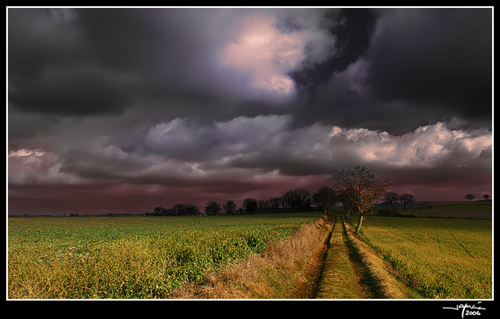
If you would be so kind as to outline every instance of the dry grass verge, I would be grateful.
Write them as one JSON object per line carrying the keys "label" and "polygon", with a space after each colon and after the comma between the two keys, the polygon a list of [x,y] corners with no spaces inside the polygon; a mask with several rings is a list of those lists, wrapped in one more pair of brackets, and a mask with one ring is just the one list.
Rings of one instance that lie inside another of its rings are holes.
{"label": "dry grass verge", "polygon": [[290,236],[287,240],[270,243],[262,255],[255,255],[236,265],[227,268],[221,271],[206,274],[204,282],[200,284],[191,284],[175,289],[167,296],[168,298],[191,299],[269,299],[308,298],[311,292],[311,282],[316,279],[311,277],[311,268],[316,267],[313,256],[322,250],[325,239],[332,230],[332,219],[323,216],[318,220],[302,226],[299,230]]}

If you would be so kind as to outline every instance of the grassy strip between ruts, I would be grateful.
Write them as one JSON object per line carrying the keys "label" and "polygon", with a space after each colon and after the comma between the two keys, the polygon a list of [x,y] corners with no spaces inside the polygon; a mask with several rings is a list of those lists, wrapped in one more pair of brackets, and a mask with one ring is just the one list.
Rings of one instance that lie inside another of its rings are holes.
{"label": "grassy strip between ruts", "polygon": [[316,298],[321,299],[357,299],[361,297],[361,293],[357,285],[356,280],[357,280],[349,254],[347,247],[344,241],[343,227],[339,217],[337,215],[335,226],[330,241],[330,248],[327,254],[323,271]]}

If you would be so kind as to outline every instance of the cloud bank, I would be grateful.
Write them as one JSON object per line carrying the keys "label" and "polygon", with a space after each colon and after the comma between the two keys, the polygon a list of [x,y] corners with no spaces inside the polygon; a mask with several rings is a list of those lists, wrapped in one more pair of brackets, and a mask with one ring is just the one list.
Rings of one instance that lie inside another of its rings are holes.
{"label": "cloud bank", "polygon": [[[338,169],[357,164],[365,165],[391,178],[395,186],[408,185],[437,186],[471,177],[484,188],[490,178],[492,143],[491,131],[483,130],[466,131],[448,129],[444,123],[419,127],[415,131],[397,136],[381,131],[343,128],[318,124],[298,129],[291,126],[291,116],[279,116],[238,117],[229,121],[215,122],[209,125],[198,125],[185,119],[177,119],[150,127],[135,143],[126,145],[114,144],[112,139],[95,138],[92,147],[83,145],[65,152],[63,147],[58,155],[40,149],[36,150],[20,149],[11,151],[9,157],[9,184],[15,188],[35,186],[42,184],[67,185],[107,185],[112,188],[121,185],[144,185],[164,187],[201,188],[219,189],[231,197],[231,188],[237,187],[245,194],[258,191],[274,185],[276,189],[272,196],[279,196],[281,191],[291,185],[284,183],[294,177],[302,178],[308,187],[319,187],[318,182],[328,183],[331,175]],[[436,180],[436,174],[443,176]]]}
{"label": "cloud bank", "polygon": [[492,9],[465,9],[224,8],[204,9],[160,8],[116,9],[88,9],[66,8],[34,9],[8,8],[8,157],[9,212],[67,210],[141,212],[159,205],[172,206],[181,201],[203,205],[206,201],[278,196],[291,188],[304,187],[313,190],[331,181],[330,176],[339,168],[359,164],[390,178],[397,190],[413,192],[419,200],[461,200],[464,192],[492,192]]}

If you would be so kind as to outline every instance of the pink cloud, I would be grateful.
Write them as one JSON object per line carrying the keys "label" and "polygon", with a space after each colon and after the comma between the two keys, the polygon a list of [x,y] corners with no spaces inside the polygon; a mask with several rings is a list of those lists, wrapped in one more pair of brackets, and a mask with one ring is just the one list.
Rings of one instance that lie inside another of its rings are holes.
{"label": "pink cloud", "polygon": [[394,136],[384,132],[372,131],[365,129],[344,129],[334,126],[330,134],[332,139],[330,143],[334,145],[341,141],[346,141],[352,150],[356,152],[365,163],[383,164],[388,166],[405,167],[434,167],[443,162],[448,160],[450,156],[457,155],[457,160],[464,163],[478,158],[482,152],[491,148],[492,144],[492,137],[491,132],[484,130],[471,131],[453,130],[448,129],[444,123],[440,122],[435,124],[419,127],[415,131],[399,136]]}
{"label": "pink cloud", "polygon": [[46,152],[40,149],[33,150],[25,149],[19,149],[18,151],[9,151],[8,166],[8,178],[9,184],[30,184],[73,183],[78,181],[78,178],[69,174],[63,173],[59,170],[63,164],[63,160],[53,153]]}
{"label": "pink cloud", "polygon": [[[322,31],[316,28],[308,28],[293,32],[285,33],[276,28],[277,20],[276,16],[261,13],[243,17],[237,28],[239,30],[232,41],[228,43],[219,53],[219,59],[221,64],[241,72],[249,76],[251,85],[256,88],[288,95],[294,91],[294,84],[287,74],[300,63],[305,63],[306,58],[304,50],[307,44],[310,51],[310,55],[320,60],[328,55],[324,52],[330,52],[333,47],[333,40]],[[306,61],[310,64],[318,61]]]}

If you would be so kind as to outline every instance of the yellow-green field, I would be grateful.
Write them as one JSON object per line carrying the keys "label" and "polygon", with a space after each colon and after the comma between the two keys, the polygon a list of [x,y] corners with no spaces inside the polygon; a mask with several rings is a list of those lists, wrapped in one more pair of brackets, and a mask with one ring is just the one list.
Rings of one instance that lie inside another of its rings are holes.
{"label": "yellow-green field", "polygon": [[282,214],[205,217],[27,217],[8,218],[8,298],[165,298],[170,290],[186,283],[202,280],[204,272],[216,270],[237,263],[253,254],[258,254],[264,250],[268,241],[287,237],[303,224],[317,219],[320,213],[290,213]]}
{"label": "yellow-green field", "polygon": [[413,218],[379,217],[374,216],[366,219],[363,225],[362,238],[383,254],[385,259],[398,268],[412,287],[425,298],[482,299],[492,299],[492,224],[490,220],[427,218]]}
{"label": "yellow-green field", "polygon": [[[12,299],[23,298],[42,299],[63,298],[171,298],[173,291],[206,282],[207,273],[223,272],[251,256],[261,254],[270,242],[289,237],[304,224],[317,220],[321,213],[277,213],[271,214],[204,217],[16,217],[8,218],[8,297]],[[363,224],[360,237],[398,270],[402,281],[423,298],[492,299],[492,220],[436,218],[412,218],[369,216]],[[322,283],[333,286],[320,288],[318,298],[371,298],[360,293],[353,267],[363,270],[364,265],[352,266],[341,226],[334,228],[326,260]],[[300,246],[301,242],[288,244],[290,249]],[[278,295],[278,290],[271,298],[290,298]],[[275,280],[280,277],[270,276]]]}
{"label": "yellow-green field", "polygon": [[492,219],[492,201],[487,202],[469,202],[447,203],[430,203],[427,205],[410,206],[405,210],[399,209],[400,212],[404,214],[412,214],[416,217],[440,217],[449,218],[447,217],[458,218]]}

